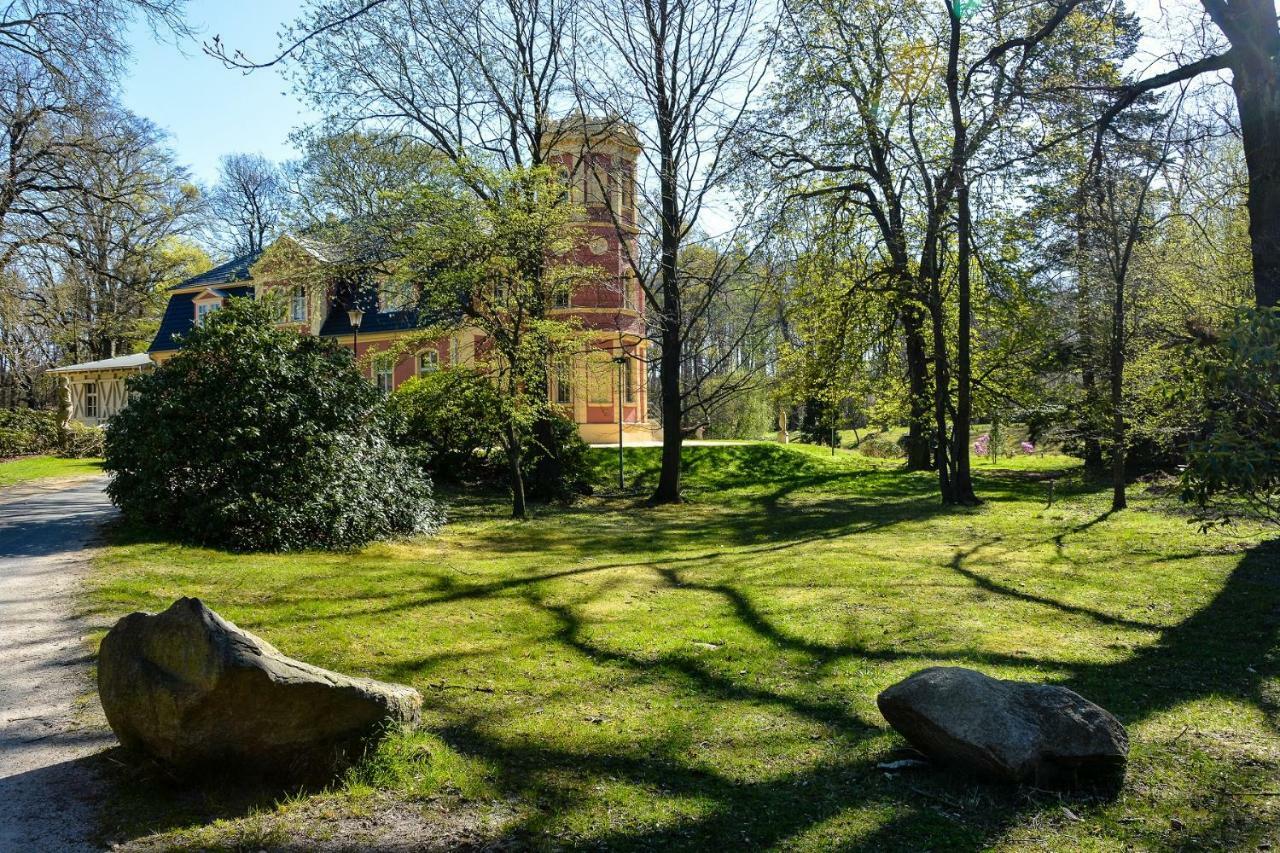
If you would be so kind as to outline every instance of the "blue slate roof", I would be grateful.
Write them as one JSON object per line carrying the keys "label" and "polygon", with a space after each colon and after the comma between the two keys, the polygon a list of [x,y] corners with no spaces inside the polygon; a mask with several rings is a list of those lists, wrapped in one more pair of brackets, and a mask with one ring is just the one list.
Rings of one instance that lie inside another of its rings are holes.
{"label": "blue slate roof", "polygon": [[[361,334],[416,330],[447,319],[455,321],[462,312],[440,312],[428,317],[415,309],[384,311],[377,311],[377,291],[370,286],[361,289],[358,302],[366,309],[359,330]],[[251,284],[236,284],[250,281],[250,268],[260,256],[260,251],[243,255],[177,285],[172,290],[204,286],[223,297],[252,297],[255,291]],[[177,338],[188,335],[195,323],[193,299],[202,291],[196,290],[171,295],[155,339],[147,352],[169,351],[181,348]],[[328,313],[318,333],[322,337],[348,336],[352,333],[345,302],[334,302],[327,307]]]}
{"label": "blue slate roof", "polygon": [[[415,310],[380,311],[364,312],[359,330],[360,334],[371,334],[376,332],[407,331],[419,328],[419,313]],[[351,335],[352,329],[345,309],[334,307],[330,312],[319,332],[320,337]]]}
{"label": "blue slate roof", "polygon": [[[184,336],[189,333],[194,324],[194,299],[200,291],[173,294],[170,298],[155,338],[147,352],[175,350],[180,348],[180,344],[174,338],[178,336]],[[224,287],[217,289],[226,296],[239,297],[252,297],[254,289],[251,284],[232,287]]]}
{"label": "blue slate roof", "polygon": [[170,288],[172,290],[201,285],[223,284],[240,281],[246,281],[250,279],[250,267],[261,257],[262,251],[255,251],[234,258],[203,273],[192,277]]}

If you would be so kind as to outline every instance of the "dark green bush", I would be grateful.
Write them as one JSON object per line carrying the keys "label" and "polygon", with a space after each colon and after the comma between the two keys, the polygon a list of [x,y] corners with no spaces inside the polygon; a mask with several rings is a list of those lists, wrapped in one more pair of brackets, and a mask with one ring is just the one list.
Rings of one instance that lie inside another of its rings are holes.
{"label": "dark green bush", "polygon": [[284,550],[357,546],[379,537],[428,531],[439,523],[440,514],[431,495],[430,480],[386,439],[381,395],[355,368],[349,352],[328,341],[274,326],[272,313],[263,304],[234,299],[189,336],[182,351],[154,371],[131,380],[132,401],[107,427],[105,468],[114,476],[107,490],[126,518],[187,539],[237,550]]}
{"label": "dark green bush", "polygon": [[490,450],[499,444],[501,424],[501,402],[494,384],[477,372],[466,368],[453,368],[410,379],[395,390],[388,398],[387,405],[391,415],[396,443],[407,450],[435,479],[457,483],[485,479],[491,477]]}
{"label": "dark green bush", "polygon": [[[504,409],[498,390],[485,375],[472,369],[456,368],[436,372],[405,382],[387,398],[396,443],[405,450],[437,480],[501,485],[509,482],[507,457],[501,443]],[[589,449],[572,421],[556,412],[546,412],[523,432],[522,471],[526,498],[539,501],[565,500],[590,492]]]}
{"label": "dark green bush", "polygon": [[523,469],[526,494],[531,500],[546,501],[568,501],[579,495],[591,493],[591,465],[588,458],[589,447],[581,437],[575,422],[556,412],[547,412],[542,423],[534,423],[525,446]]}
{"label": "dark green bush", "polygon": [[27,409],[0,409],[0,457],[42,453],[46,453],[56,449],[58,444],[57,423],[57,413],[52,411]]}
{"label": "dark green bush", "polygon": [[1185,384],[1202,389],[1205,424],[1201,436],[1191,443],[1183,480],[1185,497],[1208,511],[1218,497],[1242,498],[1254,513],[1275,522],[1280,522],[1280,309],[1249,309],[1238,311],[1215,342],[1192,350],[1192,360],[1202,375],[1203,385]]}

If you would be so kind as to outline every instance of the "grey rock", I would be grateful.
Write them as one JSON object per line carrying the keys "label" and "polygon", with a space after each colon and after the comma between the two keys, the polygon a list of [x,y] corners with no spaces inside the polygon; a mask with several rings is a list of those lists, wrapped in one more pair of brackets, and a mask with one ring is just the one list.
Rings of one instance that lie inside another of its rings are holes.
{"label": "grey rock", "polygon": [[1069,787],[1084,783],[1114,783],[1122,779],[1129,746],[1126,729],[1111,713],[1064,687],[996,679],[973,670],[956,667],[932,667],[916,673],[880,693],[876,702],[885,719],[914,746],[937,762],[957,766],[989,778],[1048,787]]}
{"label": "grey rock", "polygon": [[124,748],[139,750],[180,769],[236,768],[287,779],[309,779],[329,775],[357,759],[368,745],[390,727],[418,723],[422,697],[410,687],[342,675],[289,658],[263,640],[225,620],[196,598],[182,598],[160,614],[134,613],[120,619],[101,642],[98,666],[98,692],[109,724]]}

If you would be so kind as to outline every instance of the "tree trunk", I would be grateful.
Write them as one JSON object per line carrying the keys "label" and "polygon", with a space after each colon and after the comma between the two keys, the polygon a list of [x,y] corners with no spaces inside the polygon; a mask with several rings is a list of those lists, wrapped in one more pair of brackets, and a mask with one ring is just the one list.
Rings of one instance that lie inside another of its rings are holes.
{"label": "tree trunk", "polygon": [[949,374],[945,326],[945,313],[941,304],[941,296],[937,283],[933,287],[930,310],[934,351],[933,365],[934,383],[933,393],[934,437],[934,460],[939,479],[939,489],[943,503],[954,504],[956,500],[953,484],[947,426],[947,409],[949,397]]}
{"label": "tree trunk", "polygon": [[1280,303],[1280,68],[1275,60],[1265,59],[1257,62],[1241,63],[1233,69],[1233,86],[1237,100],[1249,180],[1248,203],[1255,298],[1258,307],[1273,307]]}
{"label": "tree trunk", "polygon": [[1123,409],[1123,388],[1125,361],[1125,288],[1123,275],[1116,278],[1113,296],[1110,365],[1110,391],[1112,446],[1112,480],[1113,486],[1112,511],[1124,509],[1127,505],[1125,480],[1126,470],[1126,427]]}
{"label": "tree trunk", "polygon": [[[972,418],[971,367],[970,345],[971,339],[970,217],[968,187],[965,178],[960,175],[957,192],[958,214],[958,315],[956,380],[957,384],[956,409],[953,426],[955,445],[953,451],[955,474],[953,485],[955,502],[971,506],[978,503],[971,476],[971,460],[969,444]],[[958,171],[963,171],[963,164],[957,164]],[[957,136],[963,141],[963,133],[958,131]]]}
{"label": "tree trunk", "polygon": [[659,364],[662,398],[661,403],[663,438],[659,483],[649,502],[654,504],[677,503],[681,501],[681,466],[683,437],[682,424],[683,415],[680,392],[680,369],[682,357],[682,343],[678,328],[672,333],[667,330],[664,323],[662,334],[662,350]]}
{"label": "tree trunk", "polygon": [[523,520],[527,518],[527,510],[522,470],[522,450],[519,436],[514,424],[509,420],[505,427],[506,447],[509,469],[509,474],[513,500],[512,517]]}
{"label": "tree trunk", "polygon": [[1100,475],[1103,469],[1103,458],[1095,417],[1100,408],[1094,359],[1093,315],[1088,276],[1084,260],[1086,248],[1087,234],[1083,213],[1086,200],[1082,191],[1078,201],[1081,213],[1077,216],[1077,317],[1079,340],[1079,353],[1083,399],[1083,411],[1076,414],[1076,421],[1082,433],[1083,456],[1085,471],[1092,475]]}
{"label": "tree trunk", "polygon": [[682,311],[678,265],[681,235],[677,203],[677,172],[673,142],[673,119],[668,111],[660,110],[658,115],[661,165],[659,178],[661,201],[661,257],[660,280],[663,303],[660,310],[661,331],[660,384],[662,393],[661,408],[663,424],[663,440],[660,475],[657,487],[650,499],[651,504],[680,503],[681,499],[681,465],[683,434],[683,402],[681,396],[681,371],[683,358]]}
{"label": "tree trunk", "polygon": [[932,466],[929,420],[928,365],[921,312],[917,307],[912,306],[903,310],[900,315],[905,334],[909,400],[908,430],[906,444],[907,461],[906,468],[910,471],[921,471],[930,470]]}

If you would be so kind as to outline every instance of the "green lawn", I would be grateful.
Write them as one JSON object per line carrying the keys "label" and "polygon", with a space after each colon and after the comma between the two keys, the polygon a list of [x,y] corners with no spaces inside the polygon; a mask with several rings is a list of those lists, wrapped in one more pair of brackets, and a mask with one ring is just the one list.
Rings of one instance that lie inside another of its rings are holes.
{"label": "green lawn", "polygon": [[49,456],[29,456],[0,462],[0,488],[29,480],[75,476],[100,473],[102,459],[72,459]]}
{"label": "green lawn", "polygon": [[[511,522],[501,499],[455,500],[450,523],[438,538],[375,546],[353,554],[235,555],[124,536],[102,556],[88,606],[105,620],[192,594],[290,654],[345,672],[414,684],[425,696],[424,726],[385,743],[374,758],[332,790],[277,798],[228,786],[183,787],[146,768],[114,769],[124,784],[108,807],[107,838],[168,847],[257,849],[301,835],[302,846],[395,820],[402,834],[440,848],[494,842],[539,848],[678,849],[784,848],[885,850],[1254,848],[1280,844],[1280,549],[1251,528],[1202,535],[1168,498],[1137,492],[1131,511],[1109,516],[1107,490],[1086,486],[1065,456],[1029,471],[978,469],[983,507],[945,510],[933,499],[934,479],[847,451],[749,445],[687,449],[689,504],[648,510],[639,497],[656,476],[656,448],[627,451],[637,495],[603,495],[567,509],[545,509],[530,523]],[[933,663],[965,665],[999,676],[1065,684],[1114,711],[1129,728],[1133,745],[1128,779],[1118,797],[1056,794],[988,785],[934,770],[887,772],[876,767],[902,744],[875,710],[877,691]],[[1059,475],[1054,506],[1046,508],[1046,468]],[[602,484],[612,476],[613,454],[597,450]]]}

